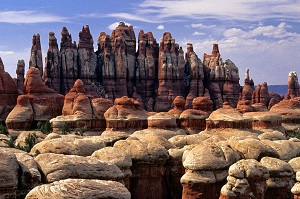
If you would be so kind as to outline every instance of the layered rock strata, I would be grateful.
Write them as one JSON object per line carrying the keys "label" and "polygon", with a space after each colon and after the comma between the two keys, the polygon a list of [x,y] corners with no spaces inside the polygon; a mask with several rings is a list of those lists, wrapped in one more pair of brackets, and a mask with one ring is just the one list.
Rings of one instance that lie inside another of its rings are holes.
{"label": "layered rock strata", "polygon": [[300,88],[298,78],[296,71],[292,71],[289,73],[288,80],[288,87],[287,94],[286,98],[289,99],[296,98],[294,97],[299,97],[300,95]]}
{"label": "layered rock strata", "polygon": [[9,114],[6,119],[6,124],[8,128],[13,129],[28,128],[36,122],[41,121],[48,121],[52,118],[57,116],[61,114],[63,103],[64,97],[48,87],[44,84],[40,75],[39,69],[34,67],[30,67],[27,72],[25,81],[24,86],[25,90],[25,94],[18,97],[18,104],[14,108]]}
{"label": "layered rock strata", "polygon": [[166,184],[165,185],[166,166],[165,164],[169,157],[168,152],[166,148],[158,144],[154,143],[149,143],[143,142],[137,139],[129,139],[125,140],[121,140],[115,143],[114,147],[124,151],[132,158],[132,162],[133,164],[131,168],[132,174],[130,182],[130,191],[132,199],[139,198],[153,198],[162,199],[168,197],[168,192]]}
{"label": "layered rock strata", "polygon": [[64,101],[64,105],[62,111],[62,115],[55,118],[51,119],[52,126],[55,131],[62,129],[62,126],[67,125],[70,129],[74,129],[85,128],[89,130],[91,129],[95,130],[96,129],[104,130],[106,127],[106,122],[104,116],[104,112],[112,106],[112,102],[108,99],[100,98],[94,98],[86,93],[85,86],[82,80],[78,79],[74,84],[73,88],[69,92],[65,97]]}
{"label": "layered rock strata", "polygon": [[30,63],[29,65],[33,67],[38,68],[40,73],[40,76],[43,76],[43,60],[41,47],[40,36],[39,34],[34,34],[32,38],[32,45],[30,55]]}
{"label": "layered rock strata", "polygon": [[19,91],[24,92],[24,87],[25,77],[24,79],[25,71],[25,64],[24,60],[18,60],[17,68],[16,71],[17,77],[15,82],[19,90]]}
{"label": "layered rock strata", "polygon": [[184,111],[180,114],[180,119],[181,125],[182,127],[187,129],[190,133],[193,132],[197,133],[202,130],[206,129],[206,120],[209,116],[209,115],[213,110],[213,102],[206,97],[198,97],[193,99],[192,105],[192,109],[188,109]]}
{"label": "layered rock strata", "polygon": [[5,120],[8,115],[13,109],[14,107],[17,103],[17,98],[19,94],[18,88],[11,76],[5,70],[4,65],[1,58],[0,59],[0,121],[5,121]]}
{"label": "layered rock strata", "polygon": [[252,118],[250,117],[243,116],[240,112],[231,107],[228,103],[229,102],[225,102],[223,106],[223,108],[219,108],[219,109],[211,113],[209,117],[206,121],[206,128],[209,129],[227,128],[240,129],[247,129],[245,128],[251,129],[252,127]]}
{"label": "layered rock strata", "polygon": [[146,110],[144,110],[140,103],[132,98],[129,98],[125,96],[124,96],[120,98],[116,98],[114,102],[114,105],[107,110],[104,114],[104,115],[106,122],[106,127],[108,131],[108,129],[117,130],[134,129],[136,130],[143,129],[147,128],[148,124],[147,120],[148,116],[148,114]]}
{"label": "layered rock strata", "polygon": [[184,95],[185,86],[183,77],[185,68],[185,64],[184,55],[182,50],[179,45],[175,43],[175,39],[173,38],[169,32],[165,32],[161,41],[160,40],[158,63],[158,86],[156,102],[155,107],[155,111],[161,112],[168,111],[171,107],[173,101],[176,96]]}
{"label": "layered rock strata", "polygon": [[239,90],[240,90],[238,69],[233,62],[229,59],[223,62],[219,51],[218,44],[213,45],[212,55],[204,54],[203,62],[205,79],[204,81],[204,85],[209,91],[211,99],[214,105],[214,109],[222,108],[223,102],[228,102],[232,107],[236,107],[239,97]]}

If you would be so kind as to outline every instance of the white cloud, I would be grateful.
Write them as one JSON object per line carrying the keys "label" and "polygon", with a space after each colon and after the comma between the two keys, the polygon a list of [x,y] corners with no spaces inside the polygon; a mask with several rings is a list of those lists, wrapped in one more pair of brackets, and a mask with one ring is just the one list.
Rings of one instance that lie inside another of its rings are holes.
{"label": "white cloud", "polygon": [[159,27],[158,25],[156,29],[160,30],[164,30],[166,28],[162,25],[159,25]]}
{"label": "white cloud", "polygon": [[0,55],[9,55],[14,54],[14,51],[0,51]]}
{"label": "white cloud", "polygon": [[281,39],[283,38],[297,36],[297,33],[288,32],[287,29],[292,27],[284,22],[282,22],[277,26],[270,25],[268,26],[260,26],[253,29],[251,29],[247,31],[241,29],[235,28],[228,29],[223,32],[223,35],[227,38],[234,37],[249,38],[253,38],[259,36],[264,36],[270,38]]}
{"label": "white cloud", "polygon": [[297,21],[300,17],[300,2],[292,0],[275,1],[269,0],[232,0],[222,1],[222,7],[219,0],[203,0],[199,1],[193,0],[146,0],[139,5],[143,10],[147,10],[147,14],[161,20],[170,19],[176,17],[182,17],[196,19],[204,19],[211,18],[221,20],[232,20],[255,21],[263,20],[268,19],[287,19]]}
{"label": "white cloud", "polygon": [[195,31],[196,32],[192,33],[193,36],[197,36],[206,35],[206,33]]}
{"label": "white cloud", "polygon": [[[123,20],[123,19],[135,21],[138,21],[150,23],[160,23],[159,21],[151,20],[148,18],[146,18],[140,15],[138,15],[127,13],[109,13],[111,14],[101,15],[101,17],[112,17],[117,18]],[[96,15],[95,15],[93,16],[98,16]]]}
{"label": "white cloud", "polygon": [[205,25],[201,23],[195,24],[194,23],[190,25],[192,26],[190,27],[195,28],[213,28],[217,26],[215,25]]}
{"label": "white cloud", "polygon": [[[115,30],[117,26],[118,26],[120,22],[116,22],[111,24],[107,27],[109,30]],[[124,23],[128,26],[130,26],[132,24],[125,22]]]}
{"label": "white cloud", "polygon": [[21,11],[0,11],[0,22],[5,23],[11,23],[15,24],[22,23],[28,24],[31,23],[40,23],[59,22],[68,22],[68,19],[64,17],[53,15],[41,12],[42,11],[32,10],[25,10]]}

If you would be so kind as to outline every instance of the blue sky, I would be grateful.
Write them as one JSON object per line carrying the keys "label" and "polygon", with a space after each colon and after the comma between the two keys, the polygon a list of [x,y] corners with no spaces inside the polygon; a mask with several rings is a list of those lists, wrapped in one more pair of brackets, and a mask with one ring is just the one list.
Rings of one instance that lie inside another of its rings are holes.
{"label": "blue sky", "polygon": [[[87,1],[71,0],[54,0],[50,1],[32,0],[9,0],[1,2],[0,13],[0,54],[5,66],[5,70],[14,77],[18,59],[24,59],[27,67],[30,53],[32,34],[39,33],[41,37],[43,53],[45,57],[48,46],[48,33],[53,30],[59,42],[62,27],[66,26],[72,35],[73,40],[78,41],[78,33],[84,25],[89,24],[95,43],[101,31],[111,34],[112,29],[120,20],[133,25],[136,35],[142,28],[145,32],[152,31],[157,41],[161,39],[164,32],[170,32],[177,42],[185,51],[187,42],[193,43],[196,52],[202,61],[204,53],[211,53],[212,43],[218,43],[223,60],[230,59],[238,66],[242,85],[246,67],[250,69],[250,76],[254,79],[255,85],[267,81],[268,85],[286,84],[289,71],[296,71],[300,75],[300,0],[282,0],[278,1],[270,0],[170,0],[141,0],[127,1],[121,0],[107,1],[91,0]],[[94,43],[95,49],[98,44]]]}

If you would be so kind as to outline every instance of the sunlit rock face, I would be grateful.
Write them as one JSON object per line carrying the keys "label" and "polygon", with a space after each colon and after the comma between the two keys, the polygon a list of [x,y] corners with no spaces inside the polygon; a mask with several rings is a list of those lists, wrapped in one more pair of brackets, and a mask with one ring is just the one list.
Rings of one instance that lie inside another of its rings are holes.
{"label": "sunlit rock face", "polygon": [[232,107],[236,107],[239,97],[239,92],[240,88],[239,81],[239,74],[238,69],[233,62],[229,59],[223,62],[219,51],[218,44],[213,45],[212,55],[204,54],[203,63],[204,73],[205,77],[204,82],[205,87],[209,89],[210,97],[214,104],[214,110],[222,107],[223,102],[228,102]]}

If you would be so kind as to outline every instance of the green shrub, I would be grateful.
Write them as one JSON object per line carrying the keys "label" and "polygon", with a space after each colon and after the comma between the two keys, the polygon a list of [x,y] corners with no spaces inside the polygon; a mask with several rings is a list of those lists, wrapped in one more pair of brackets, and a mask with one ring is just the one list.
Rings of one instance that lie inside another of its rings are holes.
{"label": "green shrub", "polygon": [[50,122],[48,121],[44,122],[38,122],[37,125],[37,130],[38,130],[45,134],[47,133],[51,133],[52,131],[52,127]]}
{"label": "green shrub", "polygon": [[18,136],[12,135],[14,136],[11,136],[9,140],[8,139],[7,143],[10,148],[15,148],[15,140],[16,140]]}
{"label": "green shrub", "polygon": [[18,144],[16,147],[16,148],[24,151],[29,153],[33,147],[36,143],[37,139],[36,134],[32,133],[34,134],[29,134],[25,139],[25,143],[24,147],[23,147]]}
{"label": "green shrub", "polygon": [[67,125],[65,123],[62,127],[62,134],[65,135],[68,133],[70,133],[70,131]]}
{"label": "green shrub", "polygon": [[79,131],[79,135],[84,136],[82,135],[86,132],[87,128],[86,126],[82,127],[81,127]]}
{"label": "green shrub", "polygon": [[8,132],[6,126],[4,126],[1,122],[0,125],[0,134],[8,135]]}

